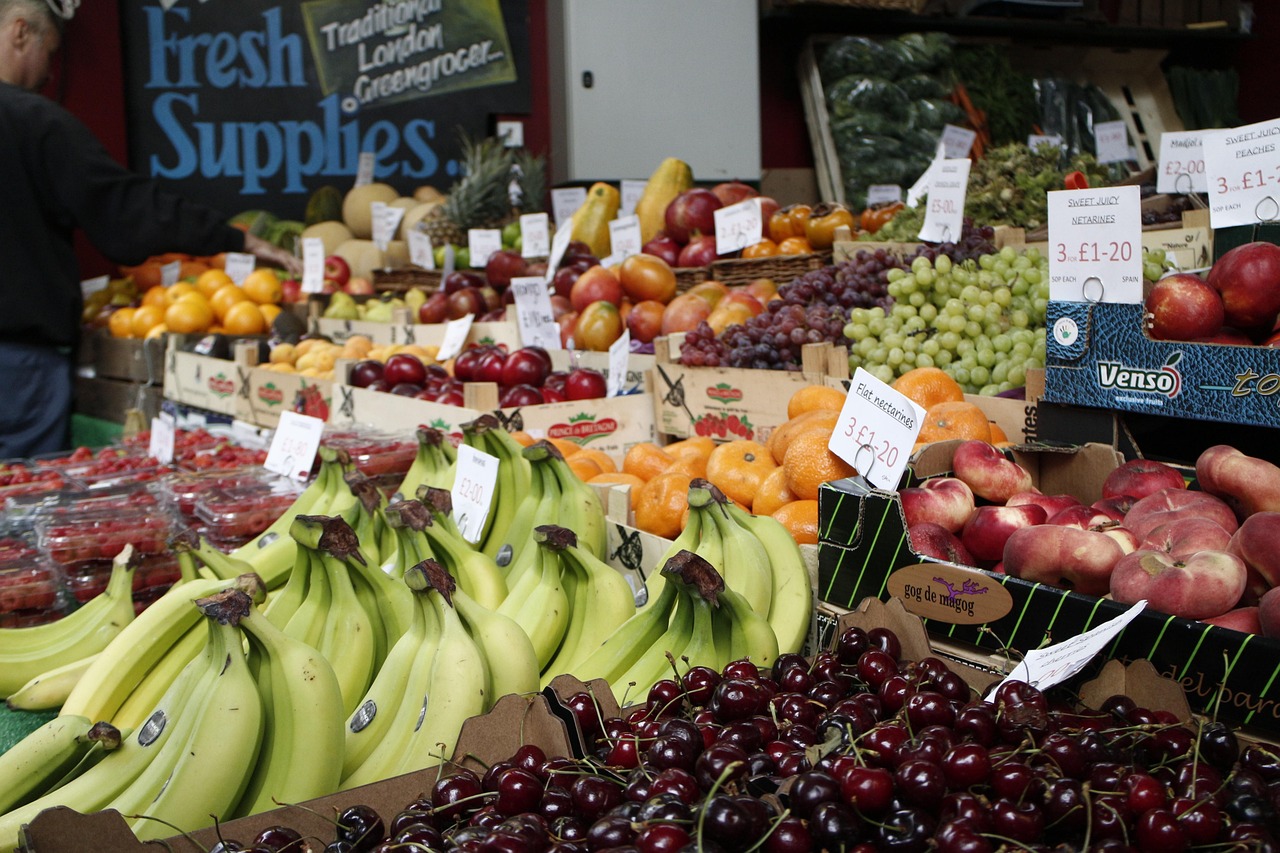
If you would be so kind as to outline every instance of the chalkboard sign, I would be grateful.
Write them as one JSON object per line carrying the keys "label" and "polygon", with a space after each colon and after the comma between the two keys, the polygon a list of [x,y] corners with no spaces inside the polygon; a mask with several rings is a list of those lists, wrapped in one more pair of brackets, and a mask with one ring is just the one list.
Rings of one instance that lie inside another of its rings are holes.
{"label": "chalkboard sign", "polygon": [[375,152],[376,178],[408,194],[424,183],[446,190],[458,175],[458,126],[477,136],[492,133],[492,115],[530,112],[528,13],[524,0],[274,0],[122,0],[131,167],[161,180],[177,192],[230,213],[261,208],[287,218],[301,218],[309,194],[324,184],[346,189],[354,183],[361,151]]}

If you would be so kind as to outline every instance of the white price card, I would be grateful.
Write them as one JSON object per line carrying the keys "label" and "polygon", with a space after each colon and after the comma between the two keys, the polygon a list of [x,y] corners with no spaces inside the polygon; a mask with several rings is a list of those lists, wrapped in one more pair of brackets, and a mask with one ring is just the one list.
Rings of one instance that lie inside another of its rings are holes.
{"label": "white price card", "polygon": [[539,346],[549,349],[559,349],[561,345],[559,327],[555,322],[546,281],[541,276],[513,277],[510,284],[514,299],[521,341],[524,346]]}
{"label": "white price card", "polygon": [[431,270],[435,269],[434,249],[429,233],[415,229],[408,232],[408,243],[411,263],[424,269]]}
{"label": "white price card", "polygon": [[1267,121],[1231,129],[1204,131],[1202,137],[1207,179],[1211,224],[1213,229],[1280,220],[1280,147],[1276,144],[1280,133],[1280,118]]}
{"label": "white price card", "polygon": [[359,154],[356,177],[354,186],[361,186],[371,184],[374,178],[376,159],[375,153],[370,151],[366,151]]}
{"label": "white price card", "polygon": [[1197,193],[1206,193],[1208,189],[1201,133],[1196,131],[1166,132],[1161,134],[1159,163],[1157,177],[1157,192],[1182,194]]}
{"label": "white price card", "polygon": [[897,184],[873,184],[868,187],[867,194],[867,206],[872,207],[879,205],[892,204],[902,201],[902,187]]}
{"label": "white price card", "polygon": [[110,283],[110,279],[108,275],[103,275],[87,279],[81,281],[81,290],[82,296],[86,298],[93,293],[107,287]]}
{"label": "white price card", "polygon": [[473,544],[479,541],[492,502],[499,463],[498,458],[465,444],[458,446],[455,480],[451,491],[452,501],[452,517],[463,537]]}
{"label": "white price card", "polygon": [[607,391],[606,396],[610,397],[617,396],[621,393],[626,380],[630,350],[630,333],[628,329],[624,329],[621,336],[610,346],[608,353]]}
{"label": "white price card", "polygon": [[324,283],[324,269],[325,261],[324,244],[321,238],[302,238],[303,272],[301,284],[301,290],[306,293],[319,293],[323,291]]}
{"label": "white price card", "polygon": [[1140,188],[1136,186],[1114,187],[1048,192],[1048,213],[1050,300],[1078,302],[1142,303],[1142,244]]}
{"label": "white price card", "polygon": [[456,254],[452,243],[446,243],[443,249],[442,280],[454,272],[456,268]]}
{"label": "white price card", "polygon": [[160,270],[161,278],[161,285],[164,287],[170,287],[178,282],[181,269],[181,261],[175,261],[161,266]]}
{"label": "white price card", "polygon": [[916,207],[919,203],[920,199],[929,192],[931,183],[937,170],[945,159],[944,149],[940,139],[937,144],[934,158],[926,169],[908,190],[907,194],[906,205],[910,207]]}
{"label": "white price card", "polygon": [[1124,613],[1085,632],[1044,648],[1028,651],[1006,678],[993,688],[987,699],[991,701],[999,687],[1007,682],[1016,681],[1024,682],[1042,691],[1062,682],[1081,670],[1100,652],[1135,618],[1144,610],[1147,602],[1142,600],[1135,603]]}
{"label": "white price card", "polygon": [[549,219],[546,213],[533,213],[520,216],[521,242],[521,248],[522,256],[526,258],[545,257],[549,255],[551,250]]}
{"label": "white price card", "polygon": [[619,217],[627,216],[635,212],[636,207],[647,186],[647,180],[633,180],[623,179],[620,184],[620,200]]}
{"label": "white price card", "polygon": [[558,228],[565,228],[576,211],[585,203],[587,196],[587,190],[583,187],[570,187],[551,190],[551,198],[554,218]]}
{"label": "white price card", "polygon": [[924,222],[919,233],[919,239],[930,242],[960,242],[968,180],[971,163],[967,158],[939,160],[932,168],[933,175],[929,188]]}
{"label": "white price card", "polygon": [[955,159],[968,158],[977,135],[976,131],[950,124],[945,124],[941,138],[945,155],[949,159]]}
{"label": "white price card", "polygon": [[861,476],[881,490],[895,491],[908,461],[925,416],[923,408],[859,366],[855,372],[836,427],[827,448],[856,469]]}
{"label": "white price card", "polygon": [[475,315],[469,314],[459,319],[450,321],[446,325],[442,340],[436,358],[439,362],[454,357],[460,353],[467,340]]}
{"label": "white price card", "polygon": [[502,242],[501,231],[497,229],[468,229],[468,235],[469,263],[472,268],[483,268],[491,256],[502,249]]}
{"label": "white price card", "polygon": [[255,269],[256,260],[252,254],[229,252],[225,256],[225,271],[235,284],[240,285]]}
{"label": "white price card", "polygon": [[634,214],[620,217],[609,222],[609,227],[611,243],[611,255],[619,262],[629,256],[640,253],[643,244],[638,216]]}
{"label": "white price card", "polygon": [[274,433],[264,466],[269,471],[298,480],[305,480],[310,474],[324,429],[325,423],[322,419],[284,410],[280,415],[279,423]]}
{"label": "white price card", "polygon": [[557,229],[551,245],[551,250],[545,275],[546,280],[550,282],[554,277],[572,239],[571,228],[565,227]]}
{"label": "white price card", "polygon": [[1094,127],[1096,158],[1099,163],[1124,162],[1130,159],[1130,147],[1128,141],[1126,124],[1121,120],[1097,123]]}
{"label": "white price card", "polygon": [[172,462],[174,455],[176,430],[174,417],[170,414],[162,412],[158,416],[151,419],[148,455],[161,463],[166,465]]}
{"label": "white price card", "polygon": [[371,202],[371,218],[373,230],[372,240],[379,249],[385,251],[392,240],[394,240],[405,211],[400,207],[389,205],[383,202]]}
{"label": "white price card", "polygon": [[1055,134],[1029,134],[1027,142],[1027,146],[1033,150],[1041,145],[1048,144],[1059,148],[1063,147],[1062,136]]}
{"label": "white price card", "polygon": [[718,255],[728,254],[758,243],[763,239],[764,228],[761,203],[759,198],[755,197],[714,211],[716,250]]}

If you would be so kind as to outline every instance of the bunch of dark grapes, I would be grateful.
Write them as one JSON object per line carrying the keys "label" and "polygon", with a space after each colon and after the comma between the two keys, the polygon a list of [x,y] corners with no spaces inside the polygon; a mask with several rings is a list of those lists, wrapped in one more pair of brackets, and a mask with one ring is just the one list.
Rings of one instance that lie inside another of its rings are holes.
{"label": "bunch of dark grapes", "polygon": [[954,263],[970,259],[975,260],[985,254],[995,254],[998,250],[994,243],[994,228],[988,225],[976,226],[967,216],[963,221],[960,242],[924,243],[911,257],[923,256],[935,261],[939,255],[947,255]]}

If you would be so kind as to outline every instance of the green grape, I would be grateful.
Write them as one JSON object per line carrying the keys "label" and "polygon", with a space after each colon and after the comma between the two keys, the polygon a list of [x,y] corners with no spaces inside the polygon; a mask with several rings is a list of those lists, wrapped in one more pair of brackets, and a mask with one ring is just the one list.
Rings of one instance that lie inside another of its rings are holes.
{"label": "green grape", "polygon": [[929,258],[923,255],[919,255],[912,260],[910,267],[912,273],[917,273],[923,270],[932,270],[932,263]]}
{"label": "green grape", "polygon": [[997,384],[987,384],[982,386],[978,393],[984,396],[993,396],[1000,392]]}
{"label": "green grape", "polygon": [[1011,383],[1013,388],[1025,384],[1025,365],[1021,364],[1017,364],[1008,368],[1007,375],[1007,381]]}
{"label": "green grape", "polygon": [[964,333],[968,338],[977,338],[983,331],[982,327],[978,322],[970,321],[965,324]]}
{"label": "green grape", "polygon": [[877,305],[869,309],[869,314],[872,319],[882,319],[887,315],[884,309],[881,305]]}
{"label": "green grape", "polygon": [[948,331],[937,336],[937,340],[940,346],[945,350],[954,352],[957,348],[960,338],[958,333],[953,331]]}
{"label": "green grape", "polygon": [[894,317],[901,319],[908,317],[916,316],[918,313],[916,306],[909,304],[898,302],[893,307],[893,313]]}
{"label": "green grape", "polygon": [[[878,340],[868,336],[858,341],[855,348],[859,355],[866,356],[870,354],[879,344]],[[1027,352],[1030,353],[1030,347],[1028,346]]]}
{"label": "green grape", "polygon": [[905,353],[912,353],[918,350],[920,343],[920,339],[914,335],[910,335],[906,337],[901,346]]}
{"label": "green grape", "polygon": [[998,257],[1007,264],[1012,263],[1018,258],[1018,250],[1009,245],[1007,245],[998,250]]}
{"label": "green grape", "polygon": [[994,266],[996,258],[993,255],[985,254],[980,256],[977,260],[980,269],[985,270],[991,270]]}
{"label": "green grape", "polygon": [[890,348],[901,347],[906,336],[896,331],[882,337],[881,342],[885,347]]}
{"label": "green grape", "polygon": [[979,295],[982,291],[977,285],[970,284],[963,289],[960,295],[960,300],[967,305],[971,305],[978,301]]}
{"label": "green grape", "polygon": [[1043,277],[1040,269],[1036,267],[1031,267],[1021,272],[1021,279],[1029,286],[1034,286],[1042,283]]}
{"label": "green grape", "polygon": [[947,327],[949,331],[958,334],[964,334],[968,324],[968,320],[962,315],[949,318]]}
{"label": "green grape", "polygon": [[876,337],[882,336],[885,330],[886,322],[883,318],[876,318],[874,317],[867,323],[870,334]]}
{"label": "green grape", "polygon": [[994,350],[1000,353],[1007,353],[1011,351],[1013,344],[1012,340],[1010,336],[1002,333],[992,337],[991,344]]}
{"label": "green grape", "polygon": [[939,310],[934,304],[930,303],[921,306],[919,312],[919,316],[928,323],[932,325],[939,315]]}
{"label": "green grape", "polygon": [[1009,316],[1010,323],[1013,327],[1025,329],[1030,325],[1030,318],[1028,314],[1025,310],[1018,309],[1011,312]]}
{"label": "green grape", "polygon": [[935,367],[935,361],[928,352],[920,352],[915,355],[915,367]]}
{"label": "green grape", "polygon": [[903,349],[899,346],[895,346],[888,351],[885,363],[892,367],[902,363],[904,354]]}
{"label": "green grape", "polygon": [[898,368],[900,373],[904,373],[908,370],[916,366],[916,353],[907,351],[909,352],[904,352],[902,361]]}
{"label": "green grape", "polygon": [[909,295],[920,290],[920,285],[918,277],[915,274],[904,277],[899,283],[899,291],[900,295]]}
{"label": "green grape", "polygon": [[970,376],[972,384],[981,386],[986,384],[990,378],[989,368],[979,365],[970,370]]}
{"label": "green grape", "polygon": [[889,350],[883,344],[875,348],[867,357],[867,362],[875,364],[883,364],[887,358]]}
{"label": "green grape", "polygon": [[1005,361],[1000,361],[993,366],[988,365],[991,369],[991,377],[993,381],[998,383],[1006,381],[1008,377],[1009,367],[1009,362]]}
{"label": "green grape", "polygon": [[913,293],[908,297],[908,301],[911,306],[918,308],[925,306],[927,301],[925,294],[917,291]]}
{"label": "green grape", "polygon": [[946,367],[951,364],[953,360],[953,356],[950,351],[943,349],[938,352],[934,357],[935,365],[941,368]]}
{"label": "green grape", "polygon": [[988,306],[992,304],[993,300],[992,291],[980,291],[977,302],[982,306]]}
{"label": "green grape", "polygon": [[937,355],[941,348],[940,342],[937,337],[931,337],[923,342],[921,346],[921,352],[931,357]]}
{"label": "green grape", "polygon": [[896,299],[900,298],[903,294],[903,285],[902,281],[890,281],[886,287],[888,295]]}
{"label": "green grape", "polygon": [[957,287],[962,288],[972,283],[974,279],[972,270],[963,265],[958,267],[953,267],[951,274],[951,282],[953,288]]}
{"label": "green grape", "polygon": [[955,381],[963,386],[970,385],[970,371],[966,368],[962,366],[954,366],[951,372],[952,377]]}
{"label": "green grape", "polygon": [[1031,288],[1030,283],[1023,277],[1013,281],[1010,287],[1011,295],[1017,297],[1026,296]]}
{"label": "green grape", "polygon": [[984,349],[980,348],[977,352],[977,358],[978,364],[989,369],[995,365],[997,361],[997,356],[993,349]]}
{"label": "green grape", "polygon": [[936,278],[934,270],[930,267],[924,267],[915,273],[916,278],[921,288],[929,288],[933,286]]}
{"label": "green grape", "polygon": [[973,352],[976,346],[974,340],[970,338],[964,338],[959,340],[955,348],[956,353],[963,356]]}
{"label": "green grape", "polygon": [[981,304],[970,304],[966,312],[966,316],[969,321],[981,322],[986,316],[986,310]]}
{"label": "green grape", "polygon": [[934,262],[934,267],[937,272],[942,275],[949,275],[953,267],[952,259],[947,255],[943,254],[938,256]]}
{"label": "green grape", "polygon": [[870,331],[868,327],[865,323],[851,323],[846,325],[846,336],[856,341],[860,341],[866,338],[870,335]]}
{"label": "green grape", "polygon": [[895,267],[888,270],[886,274],[886,281],[891,283],[899,280],[906,276],[907,272],[900,268]]}
{"label": "green grape", "polygon": [[870,368],[869,372],[881,381],[887,384],[892,382],[895,378],[894,371],[890,367],[880,364]]}

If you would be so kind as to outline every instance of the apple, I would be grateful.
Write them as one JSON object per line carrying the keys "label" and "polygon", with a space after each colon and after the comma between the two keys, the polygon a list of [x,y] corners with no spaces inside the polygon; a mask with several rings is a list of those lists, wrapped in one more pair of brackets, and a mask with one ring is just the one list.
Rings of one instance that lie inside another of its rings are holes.
{"label": "apple", "polygon": [[710,190],[702,188],[691,188],[680,193],[670,202],[664,213],[665,232],[678,243],[687,244],[697,234],[715,234],[714,211],[724,206],[720,199]]}
{"label": "apple", "polygon": [[400,384],[412,384],[420,386],[425,382],[427,375],[425,367],[418,357],[408,353],[397,353],[390,356],[383,367],[383,377],[388,384],[394,387]]}
{"label": "apple", "polygon": [[555,294],[567,300],[578,277],[583,272],[572,266],[565,266],[558,269],[552,280],[552,288]]}
{"label": "apple", "polygon": [[390,388],[390,393],[401,396],[415,397],[423,391],[423,386],[412,382],[402,382],[394,384]]}
{"label": "apple", "polygon": [[489,285],[499,290],[506,290],[513,278],[527,275],[527,263],[520,252],[509,249],[504,249],[492,254],[486,262],[484,269],[485,275]]}
{"label": "apple", "polygon": [[350,369],[348,381],[353,387],[366,388],[374,382],[384,378],[384,366],[382,362],[375,359],[362,359],[354,364]]}
{"label": "apple", "polygon": [[506,362],[508,357],[506,352],[497,346],[487,345],[480,348],[481,352],[476,363],[474,371],[474,381],[484,382],[501,383]]}
{"label": "apple", "polygon": [[545,349],[530,346],[519,349],[507,356],[502,372],[501,383],[506,386],[528,385],[536,388],[541,387],[552,368],[551,360]]}
{"label": "apple", "polygon": [[341,289],[346,285],[351,275],[350,265],[346,259],[338,255],[329,255],[324,259],[323,278],[327,281],[333,281],[336,288]]}
{"label": "apple", "polygon": [[1248,456],[1228,445],[1216,445],[1205,450],[1198,458],[1196,464],[1196,476],[1200,489],[1225,501],[1241,520],[1255,513],[1265,511],[1280,511],[1280,468],[1266,460]]}
{"label": "apple", "polygon": [[1260,606],[1250,606],[1238,607],[1218,616],[1206,618],[1201,620],[1206,623],[1218,627],[1253,634],[1262,634],[1260,619]]}
{"label": "apple", "polygon": [[624,291],[621,281],[612,271],[600,265],[596,265],[582,273],[573,284],[570,290],[569,299],[573,309],[581,313],[588,306],[597,301],[602,301],[617,305],[621,304],[624,296]]}
{"label": "apple", "polygon": [[296,278],[289,277],[281,280],[282,296],[282,302],[289,304],[294,304],[306,301],[307,295],[301,291],[301,281]]}
{"label": "apple", "polygon": [[1056,525],[1038,525],[1015,530],[1004,545],[1003,570],[1011,576],[1095,596],[1105,595],[1110,587],[1110,575],[1117,562],[1125,556],[1121,547],[1114,539],[1103,533]]}
{"label": "apple", "polygon": [[367,386],[366,390],[381,392],[389,392],[391,386],[387,383],[385,379],[378,379]]}
{"label": "apple", "polygon": [[568,374],[565,380],[563,392],[567,400],[578,400],[604,398],[607,393],[607,382],[604,374],[591,368],[575,367]]}
{"label": "apple", "polygon": [[715,240],[714,232],[694,237],[681,251],[677,259],[677,267],[705,267],[717,260],[718,256]]}
{"label": "apple", "polygon": [[483,276],[474,272],[463,270],[456,270],[443,277],[440,288],[448,295],[468,287],[479,287],[486,283]]}
{"label": "apple", "polygon": [[963,527],[975,508],[974,496],[969,486],[962,481],[953,477],[935,477],[927,480],[920,486],[901,489],[899,493],[904,518],[909,530],[922,523],[932,523],[952,533],[958,533]]}
{"label": "apple", "polygon": [[1262,240],[1238,246],[1224,253],[1213,265],[1208,276],[1208,283],[1222,295],[1225,324],[1243,329],[1272,328],[1280,311],[1280,247]]}
{"label": "apple", "polygon": [[1151,607],[1162,612],[1189,619],[1199,619],[1223,615],[1235,607],[1245,589],[1246,571],[1244,564],[1238,557],[1224,551],[1198,551],[1180,560],[1160,550],[1140,550],[1119,559],[1111,575],[1110,590],[1113,599],[1124,604],[1132,604],[1145,599]]}
{"label": "apple", "polygon": [[1280,587],[1268,591],[1258,603],[1258,612],[1261,634],[1266,637],[1275,638],[1280,637],[1280,592],[1276,592]]}
{"label": "apple", "polygon": [[442,291],[435,291],[418,309],[418,322],[424,324],[437,324],[444,323],[449,317],[449,296]]}
{"label": "apple", "polygon": [[528,384],[518,384],[506,389],[500,397],[499,404],[500,408],[513,408],[530,405],[538,405],[546,402],[543,393],[537,388]]}
{"label": "apple", "polygon": [[1012,506],[1027,504],[1032,504],[1040,506],[1046,511],[1046,515],[1051,518],[1059,512],[1073,506],[1078,506],[1081,502],[1072,495],[1067,494],[1045,495],[1037,491],[1032,490],[1018,493],[1011,496],[1006,500],[1005,505]]}
{"label": "apple", "polygon": [[1015,531],[1032,526],[1042,526],[1046,519],[1044,508],[1033,505],[1010,506],[982,506],[975,508],[960,533],[960,539],[972,555],[980,560],[995,562],[1005,558],[1005,545]]}
{"label": "apple", "polygon": [[465,287],[448,294],[447,298],[447,315],[449,320],[457,320],[469,315],[481,315],[487,311],[488,307],[483,294],[478,287]]}
{"label": "apple", "polygon": [[913,552],[918,555],[966,566],[975,566],[977,562],[951,530],[930,522],[920,522],[909,529],[910,545]]}
{"label": "apple", "polygon": [[1235,515],[1227,504],[1215,497],[1204,492],[1175,488],[1167,488],[1137,501],[1125,516],[1124,523],[1141,541],[1157,526],[1183,518],[1202,517],[1215,521],[1229,533],[1234,533],[1239,525]]}
{"label": "apple", "polygon": [[[726,207],[738,203],[747,199],[759,196],[759,192],[755,188],[736,180],[718,183],[711,188],[711,192],[718,198],[722,206]],[[764,221],[768,222],[768,217],[764,217]]]}
{"label": "apple", "polygon": [[436,400],[437,403],[462,407],[465,403],[465,398],[463,392],[459,389],[452,389],[440,393]]}
{"label": "apple", "polygon": [[483,349],[478,346],[468,346],[455,358],[453,373],[457,380],[464,382],[475,381],[476,371]]}
{"label": "apple", "polygon": [[1199,551],[1215,551],[1226,550],[1233,537],[1218,524],[1208,518],[1190,517],[1159,525],[1148,532],[1140,542],[1137,550],[1157,550],[1168,554],[1175,559],[1182,559]]}
{"label": "apple", "polygon": [[676,266],[681,248],[681,244],[676,241],[663,231],[659,232],[641,247],[641,252],[661,258],[670,266]]}
{"label": "apple", "polygon": [[968,484],[975,495],[993,503],[1003,504],[1015,494],[1032,490],[1033,485],[1030,473],[1007,457],[987,442],[979,440],[969,440],[961,443],[954,452],[952,466],[954,475]]}
{"label": "apple", "polygon": [[1158,340],[1189,341],[1215,334],[1222,328],[1224,317],[1223,302],[1219,292],[1198,276],[1188,273],[1177,273],[1163,278],[1156,282],[1145,299],[1145,307],[1148,317],[1148,330],[1150,337]]}
{"label": "apple", "polygon": [[1248,587],[1251,599],[1260,597],[1269,589],[1280,585],[1280,512],[1259,512],[1247,518],[1230,538],[1229,544],[1225,549],[1239,557],[1245,564],[1249,572]]}
{"label": "apple", "polygon": [[1145,459],[1135,459],[1124,463],[1113,470],[1106,478],[1102,487],[1103,499],[1127,496],[1137,500],[1167,488],[1186,488],[1186,483],[1182,474],[1172,467],[1157,461]]}
{"label": "apple", "polygon": [[375,293],[372,283],[368,278],[361,276],[352,276],[342,288],[344,292],[353,295],[371,295]]}

